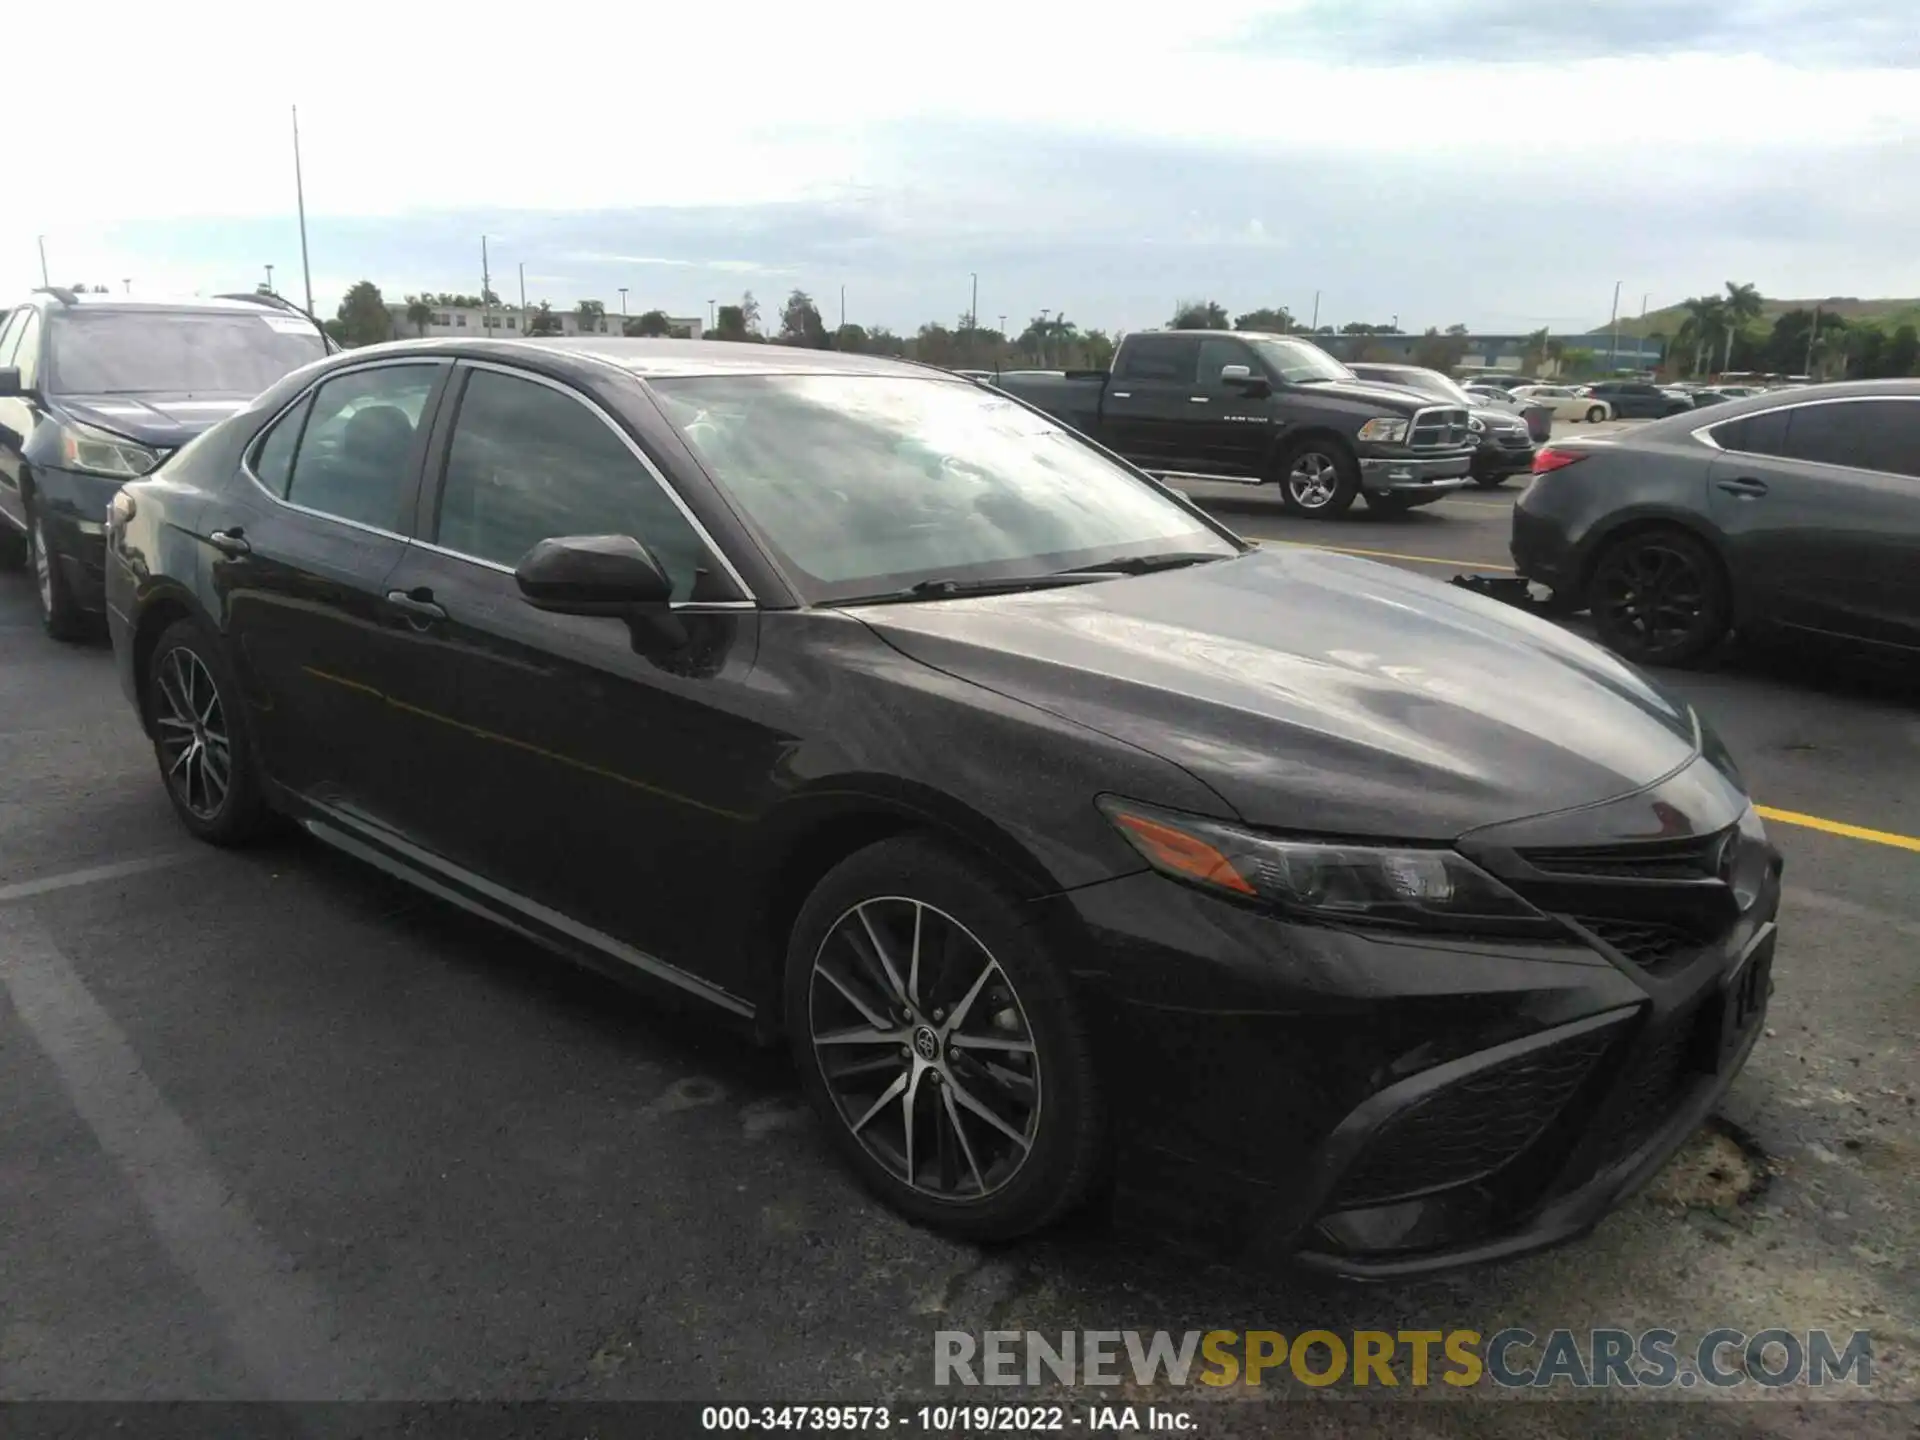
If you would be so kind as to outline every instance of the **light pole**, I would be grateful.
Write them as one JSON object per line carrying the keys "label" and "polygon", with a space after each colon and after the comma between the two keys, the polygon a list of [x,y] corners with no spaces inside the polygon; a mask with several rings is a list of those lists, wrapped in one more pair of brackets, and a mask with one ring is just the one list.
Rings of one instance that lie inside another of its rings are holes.
{"label": "light pole", "polygon": [[123,279],[123,292],[130,295],[131,281],[130,276]]}
{"label": "light pole", "polygon": [[265,265],[266,283],[267,292],[270,294],[274,293],[273,286],[273,271],[275,267],[271,264]]}
{"label": "light pole", "polygon": [[1650,292],[1643,294],[1640,316],[1639,332],[1636,338],[1636,369],[1645,371],[1645,344],[1647,337],[1645,323]]}
{"label": "light pole", "polygon": [[526,306],[524,262],[518,262],[518,278],[520,317],[520,323],[523,334],[526,321]]}
{"label": "light pole", "polygon": [[45,238],[43,234],[37,237],[42,276],[43,287],[50,287],[50,282],[46,255]]}
{"label": "light pole", "polygon": [[488,254],[488,238],[484,233],[481,237],[482,245],[482,254],[483,282],[481,295],[483,312],[483,332],[492,330],[492,297],[490,287],[490,272]]}
{"label": "light pole", "polygon": [[709,321],[708,330],[711,331],[715,328],[716,321],[715,300],[710,298],[708,302],[709,306]]}
{"label": "light pole", "polygon": [[1315,290],[1312,312],[1312,317],[1309,328],[1310,332],[1317,332],[1318,327],[1317,323],[1321,297],[1321,291]]}
{"label": "light pole", "polygon": [[297,115],[297,106],[292,106],[292,128],[298,213],[306,309],[310,317],[314,311],[307,234],[304,210],[304,195]]}
{"label": "light pole", "polygon": [[1611,329],[1609,374],[1617,370],[1619,301],[1622,282],[1616,281],[1610,324]]}
{"label": "light pole", "polygon": [[627,301],[628,287],[623,286],[618,288],[618,292],[620,296],[621,312],[622,317],[625,318],[627,314]]}

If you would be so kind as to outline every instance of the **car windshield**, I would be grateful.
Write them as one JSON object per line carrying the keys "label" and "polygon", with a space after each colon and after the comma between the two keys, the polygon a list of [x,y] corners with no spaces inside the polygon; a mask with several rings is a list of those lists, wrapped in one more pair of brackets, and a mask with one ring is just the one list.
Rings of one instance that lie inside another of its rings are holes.
{"label": "car windshield", "polygon": [[1241,549],[1179,503],[1126,470],[1049,418],[977,386],[932,378],[813,374],[654,378],[651,384],[670,420],[776,556],[810,604],[902,590],[925,581],[1010,579],[1171,552],[1228,557]]}
{"label": "car windshield", "polygon": [[326,354],[321,334],[302,316],[279,312],[76,309],[54,313],[49,339],[50,388],[64,394],[135,394],[150,393],[255,395],[295,369]]}
{"label": "car windshield", "polygon": [[1310,342],[1279,337],[1247,337],[1247,341],[1270,367],[1290,383],[1309,383],[1319,381],[1348,381],[1358,378],[1345,364]]}

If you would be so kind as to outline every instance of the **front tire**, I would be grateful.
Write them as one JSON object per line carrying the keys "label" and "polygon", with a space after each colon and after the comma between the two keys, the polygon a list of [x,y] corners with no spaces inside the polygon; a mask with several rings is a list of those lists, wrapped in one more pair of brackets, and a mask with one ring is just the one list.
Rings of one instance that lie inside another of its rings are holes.
{"label": "front tire", "polygon": [[1609,543],[1597,557],[1587,588],[1587,606],[1601,642],[1627,659],[1644,665],[1684,666],[1695,662],[1724,640],[1731,624],[1731,597],[1725,576],[1716,556],[1703,541],[1685,531],[1664,526],[1631,534]]}
{"label": "front tire", "polygon": [[1592,406],[1586,413],[1585,419],[1588,423],[1595,424],[1601,423],[1607,419],[1607,412],[1602,406]]}
{"label": "front tire", "polygon": [[163,782],[178,817],[196,838],[225,847],[241,846],[259,836],[272,819],[260,786],[246,730],[238,684],[217,645],[198,622],[182,618],[168,627],[154,648],[144,679],[143,709]]}
{"label": "front tire", "polygon": [[44,525],[38,516],[30,512],[26,548],[34,579],[39,612],[43,629],[53,639],[69,643],[85,638],[90,629],[89,618],[75,600],[59,562],[47,543]]}
{"label": "front tire", "polygon": [[1307,518],[1334,518],[1347,513],[1360,493],[1359,462],[1336,440],[1310,437],[1291,445],[1281,458],[1277,468],[1284,506],[1288,512]]}
{"label": "front tire", "polygon": [[1012,1240],[1055,1222],[1088,1195],[1105,1151],[1104,1107],[1088,1033],[1059,960],[1017,898],[984,866],[927,838],[909,836],[878,842],[841,862],[822,879],[801,909],[787,945],[784,997],[786,1028],[807,1097],[861,1181],[888,1205],[919,1223],[980,1242]]}

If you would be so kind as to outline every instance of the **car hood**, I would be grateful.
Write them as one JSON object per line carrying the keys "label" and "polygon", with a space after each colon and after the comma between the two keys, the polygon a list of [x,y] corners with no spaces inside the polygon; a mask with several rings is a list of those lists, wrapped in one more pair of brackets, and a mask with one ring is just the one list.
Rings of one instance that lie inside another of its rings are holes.
{"label": "car hood", "polygon": [[1307,395],[1328,396],[1388,407],[1394,412],[1410,414],[1417,410],[1432,407],[1462,408],[1415,390],[1383,382],[1357,380],[1312,382],[1298,387]]}
{"label": "car hood", "polygon": [[1602,802],[1643,788],[1686,765],[1699,749],[1693,714],[1612,654],[1510,606],[1381,565],[1322,551],[1278,547],[1176,571],[1017,595],[865,607],[854,611],[896,649],[927,665],[1156,753],[1206,782],[1249,823],[1315,834],[1446,840],[1476,828]]}
{"label": "car hood", "polygon": [[1470,415],[1482,421],[1489,429],[1499,430],[1525,429],[1523,416],[1517,411],[1491,406],[1476,405],[1470,409]]}
{"label": "car hood", "polygon": [[254,398],[252,394],[223,392],[187,392],[164,394],[144,393],[139,394],[59,395],[58,406],[77,421],[160,449],[176,448],[217,423],[245,409]]}

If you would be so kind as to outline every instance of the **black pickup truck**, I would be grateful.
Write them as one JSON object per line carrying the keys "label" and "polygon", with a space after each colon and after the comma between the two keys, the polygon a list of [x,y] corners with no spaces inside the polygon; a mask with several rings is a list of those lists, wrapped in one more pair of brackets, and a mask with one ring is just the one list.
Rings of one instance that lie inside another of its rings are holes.
{"label": "black pickup truck", "polygon": [[1338,516],[1364,494],[1370,509],[1397,511],[1430,502],[1469,484],[1475,444],[1466,407],[1432,401],[1401,388],[1365,383],[1319,347],[1299,337],[1243,332],[1149,330],[1124,337],[1109,371],[1009,372],[993,382],[999,389],[1065,422],[1151,474],[1164,478],[1278,484],[1287,509],[1309,517]]}

